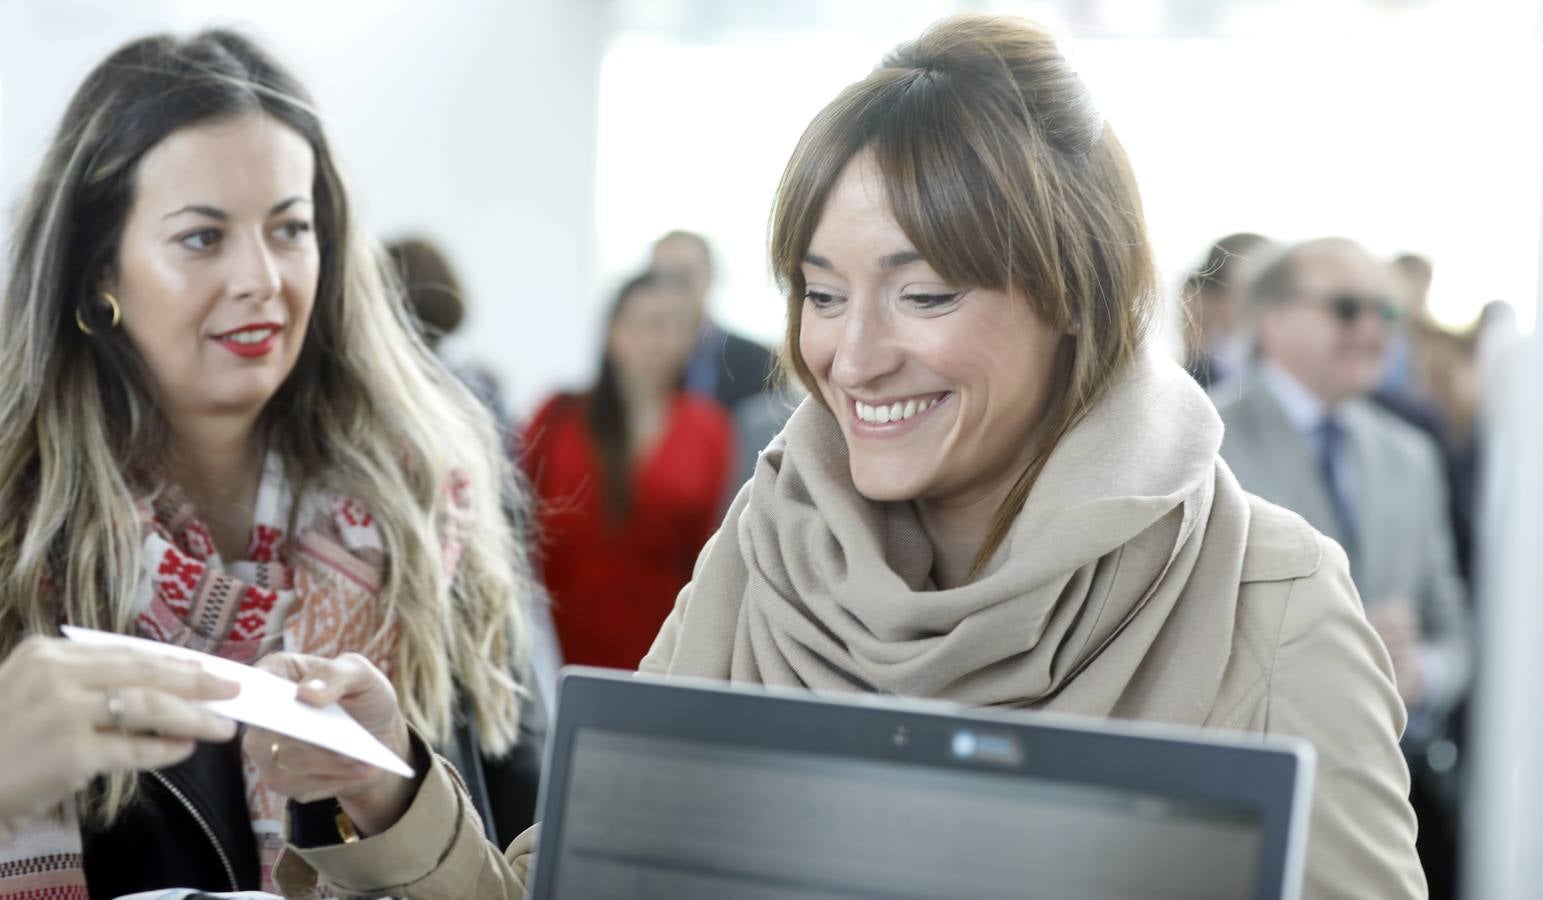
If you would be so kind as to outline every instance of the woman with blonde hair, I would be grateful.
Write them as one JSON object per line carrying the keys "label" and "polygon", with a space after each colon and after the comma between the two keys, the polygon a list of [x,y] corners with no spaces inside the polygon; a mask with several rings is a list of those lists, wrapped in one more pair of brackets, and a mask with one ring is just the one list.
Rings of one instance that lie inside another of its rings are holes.
{"label": "woman with blonde hair", "polygon": [[[809,125],[786,168],[772,217],[772,266],[788,293],[787,357],[809,394],[733,505],[641,667],[645,672],[837,691],[859,690],[1006,707],[1305,737],[1319,751],[1305,897],[1423,897],[1407,773],[1396,742],[1405,719],[1385,650],[1363,617],[1342,550],[1290,513],[1245,494],[1218,455],[1222,426],[1209,400],[1182,369],[1153,352],[1146,335],[1158,301],[1138,193],[1123,150],[1049,34],[1017,20],[970,16],[941,21],[838,96]],[[372,841],[296,852],[329,873],[347,868],[350,889],[368,893],[363,873],[414,874],[412,897],[520,896],[532,840],[528,834],[503,854],[479,841],[449,780],[431,769],[400,818]],[[410,840],[423,851],[412,860],[384,856]],[[315,697],[326,700],[349,687],[337,682]]]}
{"label": "woman with blonde hair", "polygon": [[[504,754],[518,739],[527,569],[502,512],[513,482],[489,416],[416,338],[398,289],[357,220],[313,104],[297,81],[248,40],[213,30],[182,41],[163,35],[130,42],[93,69],[72,100],[19,214],[0,329],[0,658],[31,636],[57,634],[61,623],[130,633],[250,663],[279,650],[364,661],[390,676],[383,686],[418,732],[437,745]],[[230,734],[182,723],[167,737],[223,739],[143,754],[137,775],[105,758],[98,780],[60,810],[21,826],[0,847],[0,894],[107,897],[174,885],[224,891],[269,886],[284,809]],[[85,698],[69,708],[96,731],[141,733],[165,725],[143,708],[219,693],[219,685],[183,686],[178,697],[114,680],[113,657],[71,653],[69,665],[53,665],[57,694]],[[282,763],[288,742],[249,730],[263,764]],[[389,776],[372,770],[336,787],[338,804]]]}

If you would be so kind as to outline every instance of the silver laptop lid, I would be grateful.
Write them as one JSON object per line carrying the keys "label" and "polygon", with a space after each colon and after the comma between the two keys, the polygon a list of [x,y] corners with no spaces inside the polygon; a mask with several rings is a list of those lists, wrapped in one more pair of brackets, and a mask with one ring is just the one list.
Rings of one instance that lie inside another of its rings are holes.
{"label": "silver laptop lid", "polygon": [[1299,889],[1312,777],[1312,749],[1302,742],[1225,737],[1157,727],[1023,713],[968,711],[942,704],[862,696],[838,697],[573,669],[564,673],[540,801],[543,825],[532,897],[536,900],[627,898],[810,900],[814,898],[1167,898],[1237,900],[1295,898]]}

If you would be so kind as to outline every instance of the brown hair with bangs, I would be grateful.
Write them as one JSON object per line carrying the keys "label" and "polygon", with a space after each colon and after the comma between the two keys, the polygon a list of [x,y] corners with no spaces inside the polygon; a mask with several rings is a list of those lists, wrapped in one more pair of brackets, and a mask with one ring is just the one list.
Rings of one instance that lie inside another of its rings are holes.
{"label": "brown hair with bangs", "polygon": [[809,125],[794,151],[779,186],[771,221],[771,265],[788,301],[785,361],[819,403],[820,393],[799,349],[805,286],[801,266],[826,202],[843,170],[860,154],[870,153],[886,183],[888,204],[897,223],[929,265],[956,285],[1007,291],[1022,297],[1048,325],[1064,332],[1048,412],[1031,437],[1038,449],[1001,506],[973,566],[978,575],[1006,536],[1052,450],[1141,349],[1157,302],[1153,267],[1137,188],[1124,150],[1092,102],[1089,92],[1047,32],[1022,19],[965,14],[943,20],[889,54],[869,76],[845,89]]}

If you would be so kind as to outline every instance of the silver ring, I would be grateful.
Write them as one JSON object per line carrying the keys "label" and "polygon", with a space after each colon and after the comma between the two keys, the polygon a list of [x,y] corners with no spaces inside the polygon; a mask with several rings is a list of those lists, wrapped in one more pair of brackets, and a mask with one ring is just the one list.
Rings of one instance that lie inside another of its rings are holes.
{"label": "silver ring", "polygon": [[106,705],[110,728],[121,732],[124,727],[124,701],[117,687],[110,687],[105,690]]}

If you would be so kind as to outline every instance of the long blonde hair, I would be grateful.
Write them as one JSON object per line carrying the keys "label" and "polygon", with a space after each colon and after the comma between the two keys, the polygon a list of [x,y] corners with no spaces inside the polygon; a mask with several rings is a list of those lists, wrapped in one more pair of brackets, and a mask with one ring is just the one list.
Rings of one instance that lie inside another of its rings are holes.
{"label": "long blonde hair", "polygon": [[963,14],[943,20],[889,54],[869,76],[843,90],[807,127],[787,164],[771,214],[772,271],[786,290],[787,318],[784,359],[818,403],[823,401],[799,349],[805,286],[801,266],[828,197],[848,162],[864,152],[872,153],[886,184],[888,203],[898,225],[939,276],[962,285],[1016,292],[1054,329],[1068,331],[1058,354],[1052,403],[1034,435],[1036,453],[998,510],[973,566],[978,574],[1004,539],[1053,447],[1087,412],[1143,345],[1157,301],[1154,271],[1136,183],[1123,150],[1050,34],[1021,19]]}
{"label": "long blonde hair", "polygon": [[[143,542],[137,510],[158,488],[145,477],[166,447],[166,426],[152,400],[144,365],[125,336],[98,321],[91,337],[76,326],[76,314],[99,315],[95,290],[117,249],[141,157],[174,130],[257,111],[283,122],[308,139],[315,156],[314,206],[321,261],[314,314],[297,366],[264,411],[259,428],[283,459],[296,495],[314,486],[338,491],[365,504],[378,520],[388,559],[381,591],[383,627],[399,628],[396,687],[407,718],[433,742],[451,735],[457,690],[469,703],[485,752],[500,754],[515,743],[528,635],[529,568],[506,514],[525,502],[490,416],[417,338],[399,288],[377,248],[353,219],[344,185],[310,100],[298,82],[249,41],[227,31],[210,31],[183,41],[161,35],[126,44],[91,72],[73,98],[21,210],[13,241],[11,276],[0,311],[0,543],[0,657],[29,633],[55,634],[61,621],[122,632],[131,630]],[[440,550],[448,487],[457,476],[469,481],[470,521],[459,535],[463,552],[451,578]],[[96,813],[110,820],[127,801],[133,782],[118,775]]]}

